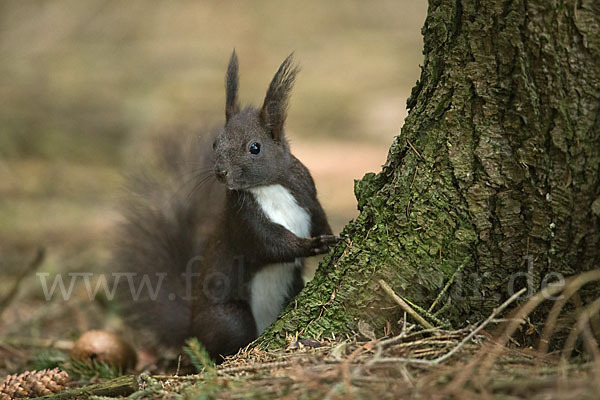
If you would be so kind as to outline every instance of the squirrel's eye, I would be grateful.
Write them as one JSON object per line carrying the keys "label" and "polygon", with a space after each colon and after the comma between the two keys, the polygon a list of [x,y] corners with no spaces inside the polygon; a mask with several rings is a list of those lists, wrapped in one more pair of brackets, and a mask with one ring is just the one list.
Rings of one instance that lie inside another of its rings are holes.
{"label": "squirrel's eye", "polygon": [[261,147],[260,143],[256,142],[252,142],[249,147],[249,151],[250,153],[255,155],[260,153],[260,149]]}
{"label": "squirrel's eye", "polygon": [[212,145],[213,150],[215,150],[217,145],[217,141],[215,140]]}

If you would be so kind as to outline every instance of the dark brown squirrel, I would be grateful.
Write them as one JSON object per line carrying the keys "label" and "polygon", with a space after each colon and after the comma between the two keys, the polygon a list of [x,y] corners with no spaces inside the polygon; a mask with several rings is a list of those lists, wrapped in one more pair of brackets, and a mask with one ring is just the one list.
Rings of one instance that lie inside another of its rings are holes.
{"label": "dark brown squirrel", "polygon": [[[298,71],[290,54],[280,66],[271,82],[261,108],[240,108],[238,97],[238,60],[234,50],[226,74],[226,91],[225,124],[214,140],[210,155],[200,139],[191,146],[165,146],[165,160],[172,178],[168,186],[138,181],[128,203],[115,257],[115,270],[127,274],[127,280],[136,281],[136,286],[156,280],[153,290],[119,290],[125,314],[136,317],[135,327],[150,330],[165,345],[181,345],[187,337],[197,337],[213,358],[233,354],[253,340],[273,322],[284,307],[304,286],[301,274],[303,258],[324,253],[338,240],[332,233],[324,211],[318,200],[315,185],[307,168],[291,153],[284,129],[290,93]],[[208,170],[220,183],[214,183],[194,172]]]}

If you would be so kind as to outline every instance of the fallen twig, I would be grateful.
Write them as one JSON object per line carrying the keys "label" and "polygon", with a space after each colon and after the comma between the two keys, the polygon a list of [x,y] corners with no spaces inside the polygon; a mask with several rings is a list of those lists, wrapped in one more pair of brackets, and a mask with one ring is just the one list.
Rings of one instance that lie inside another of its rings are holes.
{"label": "fallen twig", "polygon": [[425,160],[424,159],[421,154],[417,151],[410,141],[407,138],[407,143],[411,148],[418,156],[421,160]]}
{"label": "fallen twig", "polygon": [[468,258],[460,265],[452,275],[444,287],[431,305],[429,309],[428,308],[428,312],[432,313],[436,306],[441,300],[445,295],[448,290],[454,282],[455,279],[457,275],[459,275],[467,264],[467,260]]}
{"label": "fallen twig", "polygon": [[36,400],[47,399],[59,400],[62,399],[85,398],[92,396],[107,396],[111,397],[120,396],[126,396],[136,391],[137,387],[136,377],[133,375],[128,375],[117,378],[101,383],[91,385],[76,389],[69,390],[59,393],[36,398]]}
{"label": "fallen twig", "polygon": [[43,247],[39,247],[34,258],[21,272],[17,277],[13,285],[7,294],[2,298],[0,298],[0,317],[1,317],[6,308],[12,303],[17,294],[22,281],[32,272],[36,270],[43,263],[45,256],[45,250]]}
{"label": "fallen twig", "polygon": [[483,322],[460,342],[454,349],[442,356],[434,360],[433,361],[436,365],[448,359],[453,355],[469,341],[480,331],[484,328],[499,314],[511,304],[515,301],[528,289],[523,288],[514,294],[502,304],[498,307],[494,309],[488,318]]}
{"label": "fallen twig", "polygon": [[37,338],[17,337],[7,336],[5,337],[0,337],[0,344],[4,344],[16,347],[50,348],[67,351],[70,351],[73,347],[74,342],[69,340],[65,340],[43,339]]}
{"label": "fallen twig", "polygon": [[556,286],[548,285],[544,290],[539,292],[535,295],[516,312],[500,337],[499,343],[491,349],[486,349],[482,356],[483,360],[481,366],[483,371],[488,370],[500,354],[499,350],[503,348],[518,328],[521,320],[525,318],[543,302],[549,298],[562,292],[566,294],[574,293],[582,286],[590,282],[600,280],[600,269],[585,272],[566,280],[564,286]]}
{"label": "fallen twig", "polygon": [[518,299],[526,290],[526,288],[524,288],[513,295],[501,305],[493,310],[489,317],[466,336],[460,343],[447,353],[433,360],[428,360],[413,358],[394,357],[380,358],[374,361],[379,363],[386,362],[396,362],[431,365],[437,365],[445,361],[454,355],[458,351],[479,332],[489,324],[492,320],[512,303]]}
{"label": "fallen twig", "polygon": [[418,314],[415,310],[406,303],[402,298],[397,295],[394,291],[383,279],[379,279],[378,281],[381,286],[386,293],[399,305],[420,324],[427,329],[434,329],[435,327]]}
{"label": "fallen twig", "polygon": [[260,370],[265,369],[287,367],[292,363],[289,361],[274,361],[276,362],[256,363],[251,364],[233,367],[217,368],[217,373],[221,374],[225,374],[243,372]]}

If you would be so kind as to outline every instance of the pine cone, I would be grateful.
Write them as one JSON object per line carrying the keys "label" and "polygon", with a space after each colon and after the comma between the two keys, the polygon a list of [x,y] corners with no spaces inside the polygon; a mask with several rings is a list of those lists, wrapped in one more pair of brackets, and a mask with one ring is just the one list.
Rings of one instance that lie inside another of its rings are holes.
{"label": "pine cone", "polygon": [[27,371],[21,374],[9,375],[0,386],[0,400],[8,400],[31,397],[36,397],[58,393],[64,390],[69,381],[69,377],[67,372],[61,371],[57,368],[49,370],[33,371]]}

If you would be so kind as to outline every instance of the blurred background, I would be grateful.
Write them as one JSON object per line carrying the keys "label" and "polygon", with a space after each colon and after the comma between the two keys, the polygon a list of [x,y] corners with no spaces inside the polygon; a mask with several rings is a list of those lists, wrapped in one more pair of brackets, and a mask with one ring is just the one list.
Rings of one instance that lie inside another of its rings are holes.
{"label": "blurred background", "polygon": [[369,171],[378,171],[406,115],[405,101],[419,76],[422,46],[420,30],[426,16],[426,1],[386,0],[371,2],[356,0],[317,1],[149,1],[60,0],[0,2],[0,273],[0,299],[9,298],[0,309],[0,335],[49,336],[53,332],[65,336],[106,323],[101,313],[91,313],[74,300],[55,308],[43,301],[39,280],[32,273],[20,280],[18,290],[11,294],[14,284],[39,247],[47,248],[41,272],[98,271],[109,259],[111,230],[119,219],[116,204],[126,174],[142,163],[157,135],[170,131],[197,129],[199,135],[224,122],[224,73],[233,47],[240,58],[240,92],[242,104],[261,105],[268,83],[282,60],[293,50],[302,69],[292,96],[287,128],[293,151],[313,172],[321,200],[337,233],[356,214],[353,181]]}

